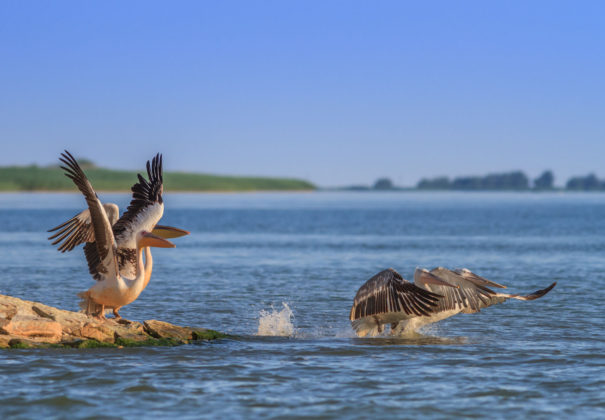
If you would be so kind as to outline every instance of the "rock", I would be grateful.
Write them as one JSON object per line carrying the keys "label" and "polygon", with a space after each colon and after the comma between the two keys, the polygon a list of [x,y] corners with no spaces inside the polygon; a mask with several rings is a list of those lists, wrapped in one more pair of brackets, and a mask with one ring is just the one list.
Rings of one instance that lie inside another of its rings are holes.
{"label": "rock", "polygon": [[9,343],[11,339],[10,336],[6,335],[0,335],[0,349],[2,348],[6,348],[10,347]]}
{"label": "rock", "polygon": [[0,318],[0,334],[3,334],[3,332],[2,332],[4,327],[10,324],[11,320],[9,319],[4,318]]}
{"label": "rock", "polygon": [[88,316],[82,313],[63,310],[49,306],[0,294],[0,348],[33,348],[66,347],[70,348],[123,347],[155,345],[172,346],[186,343],[191,341],[223,338],[227,336],[218,332],[201,328],[182,327],[158,320],[150,320],[143,323],[135,322],[117,322],[110,318],[104,321]]}
{"label": "rock", "polygon": [[45,347],[52,343],[42,343],[38,341],[23,339],[25,338],[14,338],[9,341],[9,347],[15,349],[36,348],[41,347]]}
{"label": "rock", "polygon": [[17,313],[17,309],[16,305],[6,302],[7,303],[1,302],[0,303],[0,319],[4,319],[9,320]]}
{"label": "rock", "polygon": [[122,324],[118,324],[115,329],[114,335],[116,340],[120,339],[123,340],[128,340],[141,342],[147,340],[150,336],[145,332],[143,324],[136,322],[132,322],[129,324],[124,325]]}
{"label": "rock", "polygon": [[46,318],[52,319],[54,322],[55,318],[55,317],[52,312],[36,305],[32,305],[32,311],[41,317]]}
{"label": "rock", "polygon": [[208,329],[200,328],[198,329],[194,329],[192,335],[194,341],[203,340],[207,341],[222,338],[228,338],[229,336],[214,330]]}
{"label": "rock", "polygon": [[156,320],[149,320],[144,322],[144,327],[148,334],[155,338],[175,338],[181,340],[191,340],[193,337],[193,329],[186,327],[181,327],[177,326],[164,322]]}
{"label": "rock", "polygon": [[115,339],[113,330],[107,326],[103,323],[97,322],[88,322],[79,329],[75,331],[72,331],[72,334],[78,337],[104,342],[113,342]]}
{"label": "rock", "polygon": [[0,334],[6,334],[11,336],[27,338],[38,341],[53,343],[60,342],[62,335],[62,326],[57,322],[44,318],[36,317],[28,315],[21,315],[17,314],[11,320],[4,320],[3,325],[0,325]]}

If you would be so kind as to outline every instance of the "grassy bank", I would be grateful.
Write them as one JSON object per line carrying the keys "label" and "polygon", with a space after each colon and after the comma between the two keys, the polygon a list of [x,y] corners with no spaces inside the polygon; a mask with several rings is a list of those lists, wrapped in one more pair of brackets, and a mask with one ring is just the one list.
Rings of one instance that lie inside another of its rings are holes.
{"label": "grassy bank", "polygon": [[[304,180],[281,178],[222,176],[204,174],[177,172],[165,172],[164,177],[164,186],[167,191],[255,191],[281,190],[302,191],[315,189],[314,185]],[[63,175],[63,170],[57,167],[18,166],[0,167],[0,191],[73,191],[75,187],[72,181]],[[131,187],[136,181],[136,172],[113,170],[93,167],[83,169],[97,191],[129,191]]]}

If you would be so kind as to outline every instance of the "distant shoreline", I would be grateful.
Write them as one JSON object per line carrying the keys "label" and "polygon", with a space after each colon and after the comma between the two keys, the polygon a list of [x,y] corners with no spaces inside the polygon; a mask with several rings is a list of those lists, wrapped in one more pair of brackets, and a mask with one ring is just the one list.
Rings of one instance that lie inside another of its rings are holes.
{"label": "distant shoreline", "polygon": [[[175,192],[237,192],[290,191],[312,191],[318,188],[309,181],[293,178],[262,177],[250,176],[232,176],[179,172],[164,172],[164,190]],[[25,166],[0,167],[0,192],[72,192],[76,189],[72,181],[65,176],[63,170],[58,167],[41,167],[33,165]],[[83,168],[95,189],[100,192],[130,192],[132,187],[137,181],[137,172],[107,169],[92,166]]]}
{"label": "distant shoreline", "polygon": [[[387,178],[378,179],[373,186],[363,185],[354,185],[335,187],[319,187],[308,181],[294,178],[219,175],[183,172],[164,172],[164,187],[166,191],[188,193],[295,192],[330,191],[356,192],[517,192],[543,193],[548,192],[605,192],[605,180],[600,180],[593,175],[571,178],[565,186],[560,187],[553,184],[554,177],[551,172],[547,171],[531,185],[527,176],[521,170],[509,173],[493,174],[485,176],[459,177],[452,180],[446,177],[423,179],[416,186],[404,187],[395,185]],[[64,176],[64,171],[57,166],[43,167],[32,165],[22,166],[0,167],[0,193],[32,192],[59,193],[74,192],[75,188],[71,180]],[[96,190],[105,193],[130,193],[132,185],[137,181],[137,172],[100,168],[91,163],[82,167]]]}
{"label": "distant shoreline", "polygon": [[[408,189],[384,190],[353,190],[330,188],[317,188],[310,190],[223,190],[165,190],[164,195],[179,194],[247,194],[251,195],[258,194],[277,194],[282,193],[295,194],[332,193],[375,194],[408,194],[412,193],[427,194],[441,194],[445,193],[462,194],[518,194],[537,195],[560,194],[568,195],[587,194],[593,194],[597,195],[605,192],[601,190],[569,190],[565,189],[541,190],[429,190],[412,188]],[[68,190],[0,190],[0,196],[12,194],[72,194],[77,195],[81,194],[77,190],[72,189]],[[95,190],[100,194],[130,194],[131,190]]]}
{"label": "distant shoreline", "polygon": [[[274,193],[285,193],[308,194],[323,191],[320,189],[311,189],[307,190],[164,190],[163,195],[178,194],[251,194]],[[69,190],[0,190],[0,195],[5,194],[37,194],[41,193],[46,194],[68,194],[81,195],[81,193],[73,188]],[[100,194],[131,194],[132,190],[94,190]]]}
{"label": "distant shoreline", "polygon": [[466,190],[460,189],[431,189],[415,188],[376,189],[358,189],[336,188],[319,188],[317,192],[340,192],[363,193],[437,193],[513,193],[536,194],[563,193],[577,194],[580,193],[605,193],[605,190],[575,190],[563,188],[543,189],[521,189],[517,190],[511,189],[470,189]]}

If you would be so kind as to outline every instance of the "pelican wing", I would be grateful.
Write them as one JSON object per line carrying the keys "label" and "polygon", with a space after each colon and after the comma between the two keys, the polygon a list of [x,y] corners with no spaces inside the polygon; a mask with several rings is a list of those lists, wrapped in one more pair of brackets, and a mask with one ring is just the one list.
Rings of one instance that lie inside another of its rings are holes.
{"label": "pelican wing", "polygon": [[492,282],[477,275],[466,269],[458,270],[450,270],[442,267],[438,267],[430,271],[431,274],[457,287],[456,288],[446,287],[429,283],[427,275],[419,270],[415,274],[415,278],[414,283],[420,287],[442,295],[437,304],[436,312],[443,312],[457,310],[466,313],[471,313],[478,312],[483,308],[499,303],[511,298],[522,300],[533,300],[545,295],[549,291],[557,284],[555,283],[546,288],[525,296],[513,294],[498,293],[487,287],[488,285],[494,287],[505,288],[505,286]]}
{"label": "pelican wing", "polygon": [[87,203],[94,235],[96,247],[100,263],[97,268],[97,272],[101,274],[118,275],[118,266],[116,256],[116,246],[111,223],[110,222],[103,206],[89,181],[76,161],[68,151],[64,151],[61,155],[60,161],[66,166],[60,166],[64,170],[66,176],[72,180],[85,197]]}
{"label": "pelican wing", "polygon": [[[89,209],[85,209],[67,221],[49,230],[48,232],[56,232],[47,239],[54,240],[51,245],[59,245],[58,250],[62,252],[70,251],[80,244],[95,241],[94,232]],[[119,209],[117,205],[113,203],[104,203],[103,207],[111,225],[113,226],[119,218]]]}
{"label": "pelican wing", "polygon": [[486,286],[498,288],[508,288],[505,286],[486,279],[476,274],[465,268],[453,270],[453,272],[460,275],[474,284],[482,286]]}
{"label": "pelican wing", "polygon": [[158,154],[152,159],[151,163],[148,161],[146,166],[149,182],[139,174],[137,174],[139,182],[133,185],[131,189],[133,193],[131,201],[126,211],[115,224],[113,231],[117,238],[132,230],[133,224],[137,224],[150,217],[157,218],[151,225],[154,226],[162,214],[152,211],[159,206],[163,207],[163,198],[162,200],[163,184],[162,155]]}
{"label": "pelican wing", "polygon": [[86,260],[89,268],[89,272],[94,279],[98,281],[103,280],[101,273],[97,270],[101,263],[101,260],[98,253],[96,245],[94,242],[87,242],[83,248]]}
{"label": "pelican wing", "polygon": [[387,269],[377,274],[367,281],[358,291],[355,297],[353,306],[350,313],[350,320],[354,321],[365,317],[397,312],[403,312],[407,315],[418,316],[426,316],[433,312],[440,295],[421,288],[409,282],[393,269]]}

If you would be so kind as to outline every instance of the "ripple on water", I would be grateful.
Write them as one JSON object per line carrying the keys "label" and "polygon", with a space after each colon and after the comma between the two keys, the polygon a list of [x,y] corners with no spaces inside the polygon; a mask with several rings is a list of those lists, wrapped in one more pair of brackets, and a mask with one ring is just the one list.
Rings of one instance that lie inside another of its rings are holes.
{"label": "ripple on water", "polygon": [[[153,417],[214,418],[288,417],[337,418],[476,418],[545,417],[605,418],[604,345],[605,260],[605,195],[509,194],[324,194],[166,195],[165,224],[186,227],[193,234],[178,239],[177,250],[156,250],[153,280],[138,300],[122,310],[131,319],[162,319],[185,325],[206,326],[234,334],[235,338],[174,348],[8,351],[0,353],[0,417],[51,418]],[[552,293],[535,302],[510,302],[470,315],[461,315],[421,330],[417,337],[355,338],[347,317],[356,289],[376,272],[392,265],[408,278],[416,266],[468,267],[495,281],[507,284],[511,292],[529,292],[559,281]],[[0,292],[75,310],[75,294],[91,283],[81,250],[60,255],[47,244],[45,230],[72,216],[83,200],[77,195],[31,195],[0,198]],[[127,205],[127,194],[110,197]],[[26,256],[36,252],[35,268]]]}

